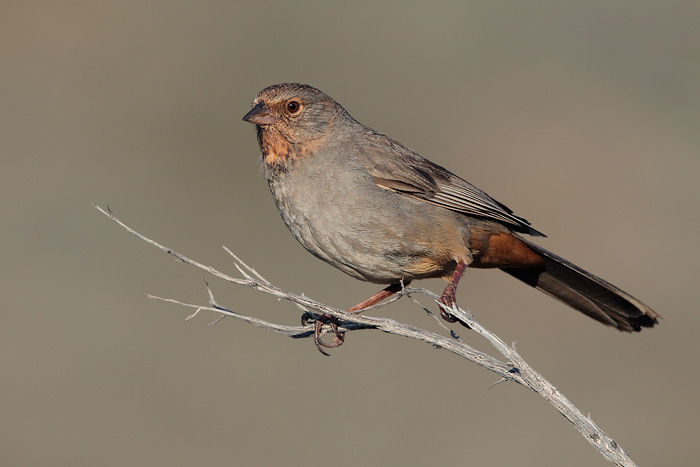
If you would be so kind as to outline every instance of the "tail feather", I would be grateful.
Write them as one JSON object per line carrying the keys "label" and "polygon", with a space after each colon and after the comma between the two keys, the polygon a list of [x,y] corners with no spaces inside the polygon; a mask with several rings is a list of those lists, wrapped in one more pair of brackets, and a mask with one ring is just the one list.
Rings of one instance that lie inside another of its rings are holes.
{"label": "tail feather", "polygon": [[582,269],[570,262],[522,238],[518,237],[545,260],[543,266],[520,268],[502,268],[502,270],[528,284],[598,321],[623,331],[639,331],[644,327],[652,327],[657,323],[660,316],[645,304],[604,280]]}

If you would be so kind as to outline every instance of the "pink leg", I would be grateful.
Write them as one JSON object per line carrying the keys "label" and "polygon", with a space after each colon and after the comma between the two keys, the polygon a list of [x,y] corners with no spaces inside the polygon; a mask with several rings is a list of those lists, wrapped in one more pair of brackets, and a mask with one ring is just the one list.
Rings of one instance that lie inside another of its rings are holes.
{"label": "pink leg", "polygon": [[465,262],[460,260],[457,264],[454,272],[448,284],[439,300],[444,306],[440,306],[441,315],[447,322],[455,322],[459,321],[451,315],[447,309],[448,308],[452,308],[456,306],[456,290],[459,282],[467,266]]}
{"label": "pink leg", "polygon": [[[320,352],[324,355],[328,356],[329,354],[323,350],[323,347],[328,348],[333,348],[338,347],[344,343],[344,332],[339,332],[338,327],[337,320],[331,316],[323,314],[314,323],[314,342]],[[376,293],[369,298],[347,310],[349,312],[358,313],[367,308],[379,302],[401,290],[402,284],[392,284],[384,289]],[[324,323],[328,323],[335,335],[331,344],[322,341],[320,337],[320,333]],[[306,324],[306,320],[302,316],[302,324]]]}
{"label": "pink leg", "polygon": [[365,309],[385,299],[401,290],[402,287],[401,284],[392,284],[360,303],[352,307],[347,310],[349,312],[360,312]]}

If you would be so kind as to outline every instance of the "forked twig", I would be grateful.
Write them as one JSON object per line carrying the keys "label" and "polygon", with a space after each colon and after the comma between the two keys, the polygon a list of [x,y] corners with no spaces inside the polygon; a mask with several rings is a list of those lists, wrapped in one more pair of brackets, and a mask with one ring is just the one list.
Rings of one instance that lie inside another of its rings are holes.
{"label": "forked twig", "polygon": [[[256,290],[294,303],[305,312],[321,315],[325,314],[335,317],[341,322],[340,331],[348,332],[366,329],[377,329],[386,333],[419,340],[462,357],[497,374],[501,378],[493,385],[507,381],[515,382],[536,392],[552,405],[608,460],[617,466],[632,466],[636,465],[618,443],[601,430],[590,418],[585,416],[562,394],[550,383],[538,373],[516,352],[514,344],[510,346],[475,320],[470,312],[454,307],[448,312],[483,337],[504,357],[502,361],[471,347],[444,325],[450,336],[441,335],[387,318],[371,317],[364,314],[349,313],[312,300],[305,296],[292,294],[273,285],[229,250],[225,248],[243,278],[233,277],[189,258],[144,236],[131,228],[115,217],[109,208],[105,209],[93,204],[94,207],[132,234],[182,261],[225,281],[250,287]],[[306,326],[287,326],[269,322],[233,311],[217,304],[207,283],[209,306],[188,304],[172,299],[149,296],[154,299],[177,304],[195,310],[187,319],[191,319],[202,311],[211,311],[227,317],[231,317],[291,338],[313,338],[313,328]],[[392,299],[369,308],[374,309],[413,294],[425,295],[437,302],[439,296],[424,288],[405,288]],[[429,310],[412,299],[428,313],[435,317]]]}

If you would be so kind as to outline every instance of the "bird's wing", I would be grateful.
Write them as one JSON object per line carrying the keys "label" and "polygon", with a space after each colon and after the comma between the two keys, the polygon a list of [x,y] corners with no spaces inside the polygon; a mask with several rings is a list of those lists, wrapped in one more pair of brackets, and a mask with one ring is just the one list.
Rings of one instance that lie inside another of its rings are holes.
{"label": "bird's wing", "polygon": [[428,202],[466,215],[495,220],[516,231],[536,236],[546,236],[532,227],[527,220],[515,215],[508,207],[492,198],[486,193],[444,168],[422,157],[388,137],[385,137],[367,151],[367,170],[377,185],[381,188]]}

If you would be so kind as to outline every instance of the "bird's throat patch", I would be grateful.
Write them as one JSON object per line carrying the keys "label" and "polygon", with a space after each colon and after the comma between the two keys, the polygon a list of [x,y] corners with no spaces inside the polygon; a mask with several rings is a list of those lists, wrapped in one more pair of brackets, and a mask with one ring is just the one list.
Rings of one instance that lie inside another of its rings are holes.
{"label": "bird's throat patch", "polygon": [[298,157],[297,152],[292,144],[280,133],[274,130],[269,129],[259,133],[259,143],[265,164],[272,166],[286,166],[289,161]]}

